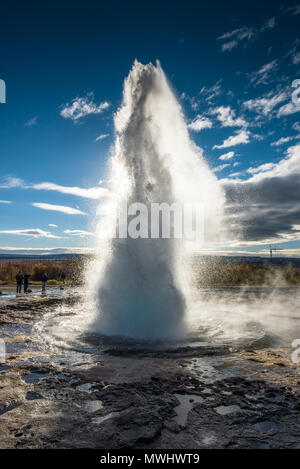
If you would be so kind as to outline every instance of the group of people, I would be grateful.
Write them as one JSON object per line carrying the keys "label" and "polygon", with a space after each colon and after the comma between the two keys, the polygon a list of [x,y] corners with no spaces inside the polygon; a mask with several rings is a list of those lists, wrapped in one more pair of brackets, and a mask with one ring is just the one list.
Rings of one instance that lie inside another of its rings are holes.
{"label": "group of people", "polygon": [[[24,276],[20,270],[16,276],[17,288],[17,293],[21,293],[22,289],[22,283],[24,286],[24,293],[28,293],[28,288],[30,276],[30,273],[26,272],[25,271]],[[46,283],[48,279],[48,275],[44,272],[41,279],[42,281],[42,292],[45,292],[46,288]]]}

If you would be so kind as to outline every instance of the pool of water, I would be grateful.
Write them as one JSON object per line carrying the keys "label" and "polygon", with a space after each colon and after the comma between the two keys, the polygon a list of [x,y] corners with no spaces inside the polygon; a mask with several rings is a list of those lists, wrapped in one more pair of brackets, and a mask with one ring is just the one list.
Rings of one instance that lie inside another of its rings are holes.
{"label": "pool of water", "polygon": [[239,288],[205,288],[199,289],[192,305],[186,313],[186,333],[183,337],[174,339],[154,340],[146,339],[142,340],[126,337],[105,336],[93,330],[93,315],[87,303],[80,303],[72,306],[62,305],[51,309],[34,328],[47,344],[54,345],[62,348],[95,355],[104,354],[119,355],[141,355],[174,356],[226,354],[252,347],[256,348],[269,347],[285,343],[290,345],[291,341],[296,337],[300,337],[300,288]]}
{"label": "pool of water", "polygon": [[1,286],[0,289],[1,293],[0,298],[0,304],[15,304],[19,302],[26,302],[33,298],[54,297],[60,297],[72,295],[77,293],[82,290],[78,287],[74,287],[66,286],[62,288],[59,286],[47,286],[45,293],[42,292],[42,288],[38,285],[30,286],[31,293],[16,293],[16,287],[12,285],[8,285],[6,286]]}

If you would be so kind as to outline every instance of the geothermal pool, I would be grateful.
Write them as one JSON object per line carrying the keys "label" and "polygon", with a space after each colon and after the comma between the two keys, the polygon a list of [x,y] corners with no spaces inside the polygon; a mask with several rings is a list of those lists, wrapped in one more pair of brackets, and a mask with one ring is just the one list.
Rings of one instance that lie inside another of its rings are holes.
{"label": "geothermal pool", "polygon": [[193,308],[186,314],[185,333],[182,337],[159,339],[143,339],[127,336],[108,335],[87,330],[86,325],[94,318],[88,308],[82,310],[82,304],[69,306],[63,305],[53,309],[44,315],[41,321],[37,323],[34,329],[49,345],[97,355],[105,353],[117,354],[180,355],[197,355],[201,356],[224,353],[230,353],[251,348],[267,348],[281,346],[291,346],[292,341],[300,336],[300,290],[296,287],[284,287],[275,289],[268,287],[235,287],[209,288],[198,288],[198,296],[194,298]]}

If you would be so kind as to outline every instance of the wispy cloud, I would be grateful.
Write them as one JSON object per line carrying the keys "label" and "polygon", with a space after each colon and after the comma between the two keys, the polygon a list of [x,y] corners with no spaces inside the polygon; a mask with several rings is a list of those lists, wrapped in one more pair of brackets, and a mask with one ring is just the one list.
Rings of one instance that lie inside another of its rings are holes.
{"label": "wispy cloud", "polygon": [[191,122],[188,124],[188,128],[192,130],[197,132],[202,130],[205,129],[212,128],[213,125],[211,120],[205,116],[197,115],[195,119]]}
{"label": "wispy cloud", "polygon": [[95,140],[96,142],[101,141],[105,139],[110,135],[108,134],[100,134]]}
{"label": "wispy cloud", "polygon": [[105,109],[106,109],[111,105],[106,101],[96,104],[94,101],[94,96],[93,92],[89,92],[85,97],[78,97],[74,98],[71,102],[66,104],[61,107],[60,114],[62,117],[76,121],[82,118],[92,114],[99,114],[103,113]]}
{"label": "wispy cloud", "polygon": [[285,116],[297,113],[298,112],[300,112],[300,102],[294,102],[291,98],[290,101],[284,105],[280,107],[277,113],[277,117],[279,118]]}
{"label": "wispy cloud", "polygon": [[64,232],[65,234],[69,234],[75,236],[83,237],[90,236],[94,236],[94,233],[83,230],[65,230]]}
{"label": "wispy cloud", "polygon": [[12,201],[4,200],[0,200],[0,204],[12,204]]}
{"label": "wispy cloud", "polygon": [[230,166],[230,164],[226,163],[228,164],[223,164],[213,168],[214,173],[215,172],[219,172],[222,171],[226,168]]}
{"label": "wispy cloud", "polygon": [[271,145],[272,146],[280,146],[284,144],[289,142],[298,138],[300,138],[300,135],[296,135],[298,136],[292,136],[282,137],[276,141],[272,142]]}
{"label": "wispy cloud", "polygon": [[38,116],[36,116],[31,118],[27,121],[26,121],[24,125],[27,127],[30,127],[36,125],[38,118]]}
{"label": "wispy cloud", "polygon": [[243,105],[247,110],[253,111],[263,116],[271,116],[272,111],[281,103],[285,101],[288,97],[287,91],[281,91],[276,93],[270,92],[264,96],[260,98],[256,98],[245,101]]}
{"label": "wispy cloud", "polygon": [[222,79],[219,79],[215,84],[210,87],[205,87],[207,86],[202,87],[199,93],[199,96],[205,100],[206,102],[211,103],[217,97],[221,95],[223,91],[222,90],[222,85],[221,87]]}
{"label": "wispy cloud", "polygon": [[250,135],[249,131],[241,130],[234,135],[229,137],[220,145],[214,145],[213,149],[219,149],[226,148],[242,144],[246,144],[249,143],[250,139]]}
{"label": "wispy cloud", "polygon": [[292,57],[292,61],[294,65],[298,65],[300,62],[300,52],[295,53]]}
{"label": "wispy cloud", "polygon": [[262,164],[257,167],[251,167],[247,169],[247,173],[254,175],[254,174],[265,173],[275,168],[276,167],[276,163],[275,163],[269,162],[271,163],[266,163]]}
{"label": "wispy cloud", "polygon": [[223,154],[219,157],[220,160],[225,161],[229,160],[233,158],[235,154],[234,151],[230,151],[230,152]]}
{"label": "wispy cloud", "polygon": [[37,208],[39,208],[43,210],[55,211],[60,212],[67,214],[74,215],[86,215],[86,213],[82,211],[81,210],[66,206],[57,205],[45,203],[31,203],[31,205]]}
{"label": "wispy cloud", "polygon": [[277,69],[278,64],[278,60],[274,60],[270,62],[265,64],[256,71],[249,74],[250,80],[250,82],[254,84],[256,86],[260,84],[266,84],[270,83],[273,72]]}
{"label": "wispy cloud", "polygon": [[24,183],[25,182],[21,179],[14,177],[8,176],[3,178],[2,178],[0,182],[0,188],[7,189],[21,187],[23,187]]}
{"label": "wispy cloud", "polygon": [[296,15],[300,15],[300,4],[296,5],[286,8],[288,9],[286,10],[292,12],[292,14],[296,16]]}
{"label": "wispy cloud", "polygon": [[293,127],[294,130],[296,130],[300,132],[300,122],[295,122],[292,127]]}
{"label": "wispy cloud", "polygon": [[43,182],[35,184],[33,183],[27,183],[21,179],[14,177],[4,177],[0,183],[0,188],[10,189],[15,188],[27,189],[42,190],[55,191],[61,193],[68,194],[84,198],[93,199],[99,199],[110,194],[107,188],[101,187],[97,187],[85,188],[74,186],[64,186],[60,185],[50,182]]}
{"label": "wispy cloud", "polygon": [[56,228],[59,227],[55,224],[49,223],[48,226]]}
{"label": "wispy cloud", "polygon": [[222,42],[221,47],[221,51],[227,52],[232,50],[237,47],[241,43],[245,48],[249,42],[256,40],[262,33],[275,27],[276,23],[275,17],[272,17],[265,22],[261,27],[252,27],[244,26],[231,31],[224,34],[216,39]]}
{"label": "wispy cloud", "polygon": [[230,51],[237,47],[238,45],[238,40],[233,40],[223,43],[221,47],[222,51]]}
{"label": "wispy cloud", "polygon": [[108,195],[108,189],[101,187],[83,188],[74,186],[68,187],[70,186],[64,186],[58,185],[54,183],[48,182],[41,182],[43,183],[33,184],[25,188],[31,188],[37,190],[42,190],[55,191],[66,194],[74,195],[80,197],[92,199],[98,199],[107,195]]}
{"label": "wispy cloud", "polygon": [[1,229],[0,234],[7,234],[25,236],[30,236],[36,238],[44,237],[45,238],[59,238],[61,237],[52,234],[52,233],[37,228],[33,228],[31,229],[10,230],[2,230]]}
{"label": "wispy cloud", "polygon": [[248,124],[244,118],[242,117],[236,117],[235,111],[229,106],[220,106],[210,110],[210,114],[215,115],[216,115],[218,120],[222,123],[222,127],[246,127]]}

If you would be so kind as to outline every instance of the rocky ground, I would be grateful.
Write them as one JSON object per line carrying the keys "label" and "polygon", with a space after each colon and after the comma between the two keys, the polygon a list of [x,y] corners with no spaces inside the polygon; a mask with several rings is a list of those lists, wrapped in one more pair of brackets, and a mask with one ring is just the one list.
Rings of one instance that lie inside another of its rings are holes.
{"label": "rocky ground", "polygon": [[300,448],[300,384],[299,367],[292,363],[290,348],[262,349],[208,356],[176,355],[127,354],[123,349],[121,353],[99,355],[91,360],[88,354],[47,347],[32,332],[32,325],[50,308],[63,301],[73,302],[77,299],[43,298],[0,306],[0,337],[5,339],[7,351],[6,362],[0,365],[0,448],[150,448]]}

